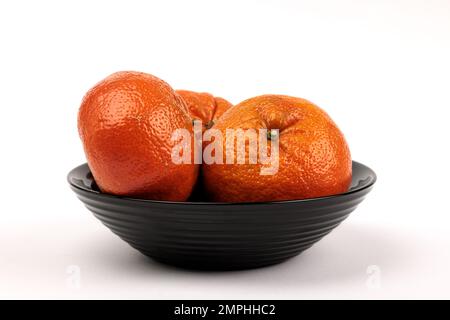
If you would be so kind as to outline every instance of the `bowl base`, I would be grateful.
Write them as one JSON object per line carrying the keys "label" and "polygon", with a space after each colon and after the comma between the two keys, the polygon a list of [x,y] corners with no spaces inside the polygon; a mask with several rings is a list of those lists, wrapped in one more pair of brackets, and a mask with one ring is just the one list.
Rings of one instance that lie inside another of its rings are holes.
{"label": "bowl base", "polygon": [[290,256],[277,259],[272,259],[269,261],[253,261],[249,262],[237,261],[229,261],[225,264],[222,260],[212,264],[211,260],[205,261],[195,261],[175,260],[164,258],[154,257],[147,253],[141,252],[150,259],[156,262],[164,265],[171,266],[178,269],[182,269],[194,271],[212,271],[210,272],[219,271],[234,271],[254,269],[262,268],[271,266],[282,263],[301,254],[301,251],[295,254]]}

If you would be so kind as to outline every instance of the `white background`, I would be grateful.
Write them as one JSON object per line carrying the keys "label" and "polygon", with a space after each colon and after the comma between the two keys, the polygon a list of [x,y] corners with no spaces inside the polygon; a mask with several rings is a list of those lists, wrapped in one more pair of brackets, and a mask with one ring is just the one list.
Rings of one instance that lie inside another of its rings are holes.
{"label": "white background", "polygon": [[[146,298],[150,299],[259,298],[309,299],[318,298],[450,298],[449,122],[450,94],[450,1],[216,1],[128,1],[0,1],[0,108],[1,118],[0,298]],[[255,270],[226,273],[206,273],[180,270],[155,263],[136,252],[100,224],[71,192],[66,181],[67,171],[86,161],[76,129],[76,117],[81,98],[90,87],[107,75],[118,70],[137,70],[151,73],[167,81],[175,88],[207,91],[236,103],[246,98],[265,93],[287,94],[307,98],[325,109],[345,133],[354,159],[369,165],[378,173],[378,181],[372,193],[344,223],[311,249],[281,265]],[[72,270],[80,270],[79,287],[74,286]],[[371,274],[381,280],[378,287]]]}

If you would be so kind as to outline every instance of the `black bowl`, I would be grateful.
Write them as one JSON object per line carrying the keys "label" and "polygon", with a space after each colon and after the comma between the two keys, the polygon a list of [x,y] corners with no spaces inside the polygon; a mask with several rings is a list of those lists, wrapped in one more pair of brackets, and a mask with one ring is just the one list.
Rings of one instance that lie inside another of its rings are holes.
{"label": "black bowl", "polygon": [[84,164],[72,170],[68,175],[68,180],[72,189],[86,206],[100,221],[130,245],[144,254],[158,261],[176,266],[193,269],[225,270],[254,268],[275,264],[297,255],[310,247],[343,221],[356,207],[372,188],[376,180],[376,175],[371,169],[357,162],[353,162],[353,173],[352,184],[348,192],[342,194],[312,199],[257,203],[222,203],[193,201],[185,202],[154,201],[122,197],[101,193],[96,186],[88,165]]}

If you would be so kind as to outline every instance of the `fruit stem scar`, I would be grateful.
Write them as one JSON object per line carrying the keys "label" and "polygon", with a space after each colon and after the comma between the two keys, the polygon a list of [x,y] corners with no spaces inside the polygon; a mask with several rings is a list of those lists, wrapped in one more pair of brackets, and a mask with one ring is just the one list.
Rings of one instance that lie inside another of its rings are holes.
{"label": "fruit stem scar", "polygon": [[205,125],[206,129],[210,129],[214,124],[214,122],[215,121],[212,120],[208,121]]}
{"label": "fruit stem scar", "polygon": [[278,131],[274,130],[268,130],[267,133],[267,138],[268,140],[272,140],[272,139],[277,137],[278,135]]}

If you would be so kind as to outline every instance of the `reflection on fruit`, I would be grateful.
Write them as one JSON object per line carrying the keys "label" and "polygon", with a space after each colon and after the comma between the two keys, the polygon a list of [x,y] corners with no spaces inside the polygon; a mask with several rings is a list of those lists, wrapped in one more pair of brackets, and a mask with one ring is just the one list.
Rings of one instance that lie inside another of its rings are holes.
{"label": "reflection on fruit", "polygon": [[137,72],[117,72],[98,83],[85,95],[80,108],[78,118],[78,128],[90,168],[99,187],[103,192],[119,195],[149,199],[181,201],[188,199],[197,178],[198,166],[193,164],[174,164],[171,159],[171,151],[175,142],[171,141],[172,133],[177,129],[192,129],[192,122],[184,102],[167,83],[151,75]]}
{"label": "reflection on fruit", "polygon": [[[343,135],[328,115],[318,107],[304,99],[279,95],[263,95],[246,100],[235,106],[223,115],[212,127],[221,131],[224,137],[223,154],[226,155],[226,129],[258,129],[262,128],[271,129],[279,129],[279,166],[276,174],[261,175],[261,168],[268,165],[256,164],[237,164],[236,157],[237,147],[234,151],[233,164],[219,164],[203,165],[204,187],[211,200],[227,202],[250,202],[301,199],[331,195],[347,191],[351,182],[351,159],[349,149]],[[249,147],[245,149],[247,160]],[[268,135],[266,139],[270,140],[272,136]]]}
{"label": "reflection on fruit", "polygon": [[217,121],[221,117],[223,113],[229,109],[233,105],[225,99],[219,97],[215,97],[208,93],[200,93],[191,91],[183,90],[177,90],[176,92],[181,96],[186,103],[193,120],[197,119],[202,121],[203,125],[204,125],[203,130],[212,127],[213,123]]}

